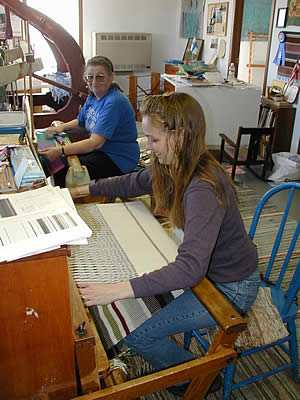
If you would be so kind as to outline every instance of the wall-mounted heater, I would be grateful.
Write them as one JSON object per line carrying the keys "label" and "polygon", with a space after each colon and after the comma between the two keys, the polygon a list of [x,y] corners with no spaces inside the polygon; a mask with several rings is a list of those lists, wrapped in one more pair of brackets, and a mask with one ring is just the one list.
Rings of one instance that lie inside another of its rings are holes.
{"label": "wall-mounted heater", "polygon": [[148,33],[102,33],[92,32],[92,56],[99,55],[108,57],[113,63],[115,71],[143,71],[151,68],[152,42],[152,34]]}

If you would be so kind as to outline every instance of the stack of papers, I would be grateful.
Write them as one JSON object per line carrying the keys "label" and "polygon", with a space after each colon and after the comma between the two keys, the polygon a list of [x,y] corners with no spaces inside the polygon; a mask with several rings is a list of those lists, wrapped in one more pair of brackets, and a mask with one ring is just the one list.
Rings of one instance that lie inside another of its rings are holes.
{"label": "stack of papers", "polygon": [[50,186],[25,192],[6,195],[0,195],[0,262],[11,261],[20,258],[59,248],[61,245],[68,244],[72,245],[77,244],[87,244],[87,238],[91,236],[92,232],[83,220],[78,215],[68,190]]}

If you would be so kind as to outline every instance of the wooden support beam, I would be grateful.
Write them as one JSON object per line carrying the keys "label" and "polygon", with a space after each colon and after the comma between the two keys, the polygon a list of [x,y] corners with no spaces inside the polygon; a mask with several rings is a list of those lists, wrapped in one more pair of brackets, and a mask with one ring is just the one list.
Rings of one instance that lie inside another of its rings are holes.
{"label": "wooden support beam", "polygon": [[35,72],[40,70],[43,69],[42,59],[36,59],[33,63],[29,63],[23,62],[7,65],[0,67],[0,86],[3,86],[8,84],[21,78],[23,78],[29,74],[30,64],[32,67],[32,72]]}

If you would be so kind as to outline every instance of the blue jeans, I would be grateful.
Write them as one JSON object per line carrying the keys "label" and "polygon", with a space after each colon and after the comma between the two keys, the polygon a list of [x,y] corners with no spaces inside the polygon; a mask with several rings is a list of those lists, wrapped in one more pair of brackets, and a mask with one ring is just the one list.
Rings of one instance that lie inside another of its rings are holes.
{"label": "blue jeans", "polygon": [[[126,344],[151,364],[154,370],[159,370],[185,362],[189,361],[195,358],[190,352],[179,346],[171,339],[167,336],[216,325],[216,322],[194,294],[191,290],[187,290],[146,321],[139,327],[129,334],[124,340]],[[251,306],[256,298],[260,282],[259,272],[258,269],[246,279],[240,282],[224,283],[215,283],[215,285],[224,295],[231,304],[242,314],[246,312]]]}

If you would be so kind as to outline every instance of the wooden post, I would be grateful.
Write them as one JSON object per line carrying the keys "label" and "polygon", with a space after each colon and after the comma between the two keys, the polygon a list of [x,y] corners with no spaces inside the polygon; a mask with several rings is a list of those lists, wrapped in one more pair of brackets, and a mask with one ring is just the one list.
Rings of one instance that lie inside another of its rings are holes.
{"label": "wooden post", "polygon": [[34,133],[35,127],[34,129],[33,104],[32,85],[32,63],[34,60],[31,56],[31,51],[30,38],[29,31],[28,22],[27,20],[25,24],[26,28],[26,30],[27,38],[26,36],[28,48],[28,56],[26,56],[26,60],[29,64],[29,74],[28,72],[29,80],[29,84],[30,110],[31,126],[31,130],[30,134],[32,142],[34,142],[35,138]]}
{"label": "wooden post", "polygon": [[151,74],[151,94],[159,94],[160,90],[160,74],[161,73],[153,72]]}
{"label": "wooden post", "polygon": [[135,114],[135,119],[137,116],[137,76],[135,75],[130,75],[129,78],[129,95],[128,97],[131,104],[134,110]]}

